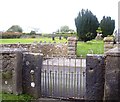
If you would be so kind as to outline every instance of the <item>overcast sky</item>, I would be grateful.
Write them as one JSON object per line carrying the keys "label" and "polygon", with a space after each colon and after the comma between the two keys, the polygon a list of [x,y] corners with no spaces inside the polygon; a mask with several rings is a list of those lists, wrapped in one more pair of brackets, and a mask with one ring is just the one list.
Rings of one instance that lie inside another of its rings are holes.
{"label": "overcast sky", "polygon": [[67,25],[72,29],[76,30],[75,25],[74,19],[77,17],[79,10],[80,12],[82,8],[91,10],[94,15],[96,15],[99,21],[101,20],[103,16],[111,16],[113,20],[114,18],[116,22],[116,30],[118,26],[118,1],[120,0],[0,0],[0,31],[6,30],[13,25],[20,25],[23,29],[25,32],[29,32],[31,29],[35,28],[39,28],[39,32],[48,33],[54,32],[62,26],[65,25]]}

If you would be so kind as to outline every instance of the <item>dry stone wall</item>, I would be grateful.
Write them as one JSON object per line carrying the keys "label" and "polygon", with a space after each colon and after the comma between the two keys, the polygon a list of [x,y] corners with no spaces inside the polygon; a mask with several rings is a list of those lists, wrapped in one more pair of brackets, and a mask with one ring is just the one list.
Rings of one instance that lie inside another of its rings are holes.
{"label": "dry stone wall", "polygon": [[65,58],[68,54],[67,49],[68,51],[67,46],[68,48],[67,43],[58,43],[60,44],[54,43],[34,43],[32,44],[4,44],[3,43],[2,48],[20,48],[21,50],[25,50],[29,52],[36,53],[42,53],[44,57],[49,56],[49,57],[54,56],[65,56]]}

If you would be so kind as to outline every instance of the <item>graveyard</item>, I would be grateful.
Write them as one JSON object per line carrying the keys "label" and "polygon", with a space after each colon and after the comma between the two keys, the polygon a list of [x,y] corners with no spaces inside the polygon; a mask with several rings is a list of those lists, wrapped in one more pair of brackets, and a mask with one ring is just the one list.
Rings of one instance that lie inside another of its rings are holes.
{"label": "graveyard", "polygon": [[[96,83],[98,83],[103,86],[99,87],[102,91],[103,92],[104,90],[103,85],[105,81],[104,77],[105,60],[104,56],[107,56],[111,58],[112,58],[111,54],[113,53],[113,57],[118,56],[119,56],[119,52],[112,52],[112,50],[109,52],[110,49],[117,47],[119,43],[114,44],[114,43],[113,39],[106,38],[103,40],[93,40],[85,42],[80,42],[74,37],[69,37],[66,41],[66,39],[61,40],[57,39],[52,42],[52,38],[37,39],[33,39],[28,43],[26,38],[26,42],[23,42],[19,39],[21,42],[17,43],[18,40],[14,39],[12,39],[13,43],[10,43],[6,41],[11,39],[3,39],[8,43],[2,42],[2,46],[3,50],[1,50],[1,53],[3,57],[3,67],[6,70],[5,64],[6,65],[7,63],[11,65],[7,66],[8,69],[12,65],[12,70],[16,70],[16,72],[12,72],[12,75],[10,79],[4,74],[3,82],[3,86],[7,88],[2,90],[6,91],[3,95],[3,100],[5,96],[9,99],[7,100],[12,99],[9,97],[16,97],[13,99],[17,100],[16,99],[30,100],[42,97],[45,98],[59,98],[69,100],[81,100],[86,98],[89,100],[93,99],[97,99],[101,100],[102,99],[104,94],[103,93],[95,94],[95,92],[92,93],[90,92],[93,86],[94,87],[94,92],[98,90],[97,86],[94,86],[94,81],[92,86],[88,85],[86,87],[86,83],[88,84],[92,83],[88,80],[100,80]],[[28,80],[36,82],[38,86],[34,87],[32,85],[30,91],[26,88],[31,87],[26,83],[27,81]],[[14,85],[18,85],[16,84],[22,82],[24,84],[21,86],[14,86],[19,89],[16,89],[12,88],[11,83],[9,80],[14,80],[15,78],[15,82],[13,81]],[[99,73],[100,77],[97,77],[99,79],[92,79],[91,74],[95,77],[96,77],[95,73]],[[14,95],[15,94],[19,94],[21,95],[22,91],[23,89],[23,93],[30,95],[28,96],[23,94],[22,96],[18,96]],[[24,60],[22,66],[18,65],[20,64],[22,60],[22,55]],[[43,51],[43,63],[42,60],[41,61],[42,58],[40,52]],[[29,67],[30,69],[28,70],[24,69],[25,67]],[[14,96],[12,96],[6,93],[13,93],[13,95]],[[63,94],[63,90],[67,90],[67,92]],[[23,75],[20,74],[20,71],[23,71]],[[14,60],[13,61],[15,55],[15,59],[16,58],[20,60]],[[39,70],[33,68],[37,68],[35,66],[39,67]],[[12,60],[7,62],[6,61],[7,59]],[[20,78],[21,75],[21,81],[16,78]],[[42,62],[43,64],[41,70],[41,64]],[[39,89],[41,86],[42,90],[40,91]],[[110,62],[109,58],[107,59],[110,64]],[[95,72],[93,73],[90,72],[94,70]],[[73,83],[70,81],[74,79]],[[94,66],[98,65],[99,63],[99,66],[95,67]],[[29,75],[30,74],[31,78],[29,79]],[[33,93],[30,92],[34,89]],[[114,53],[118,54],[114,56]],[[31,70],[29,74],[27,72]],[[41,76],[41,80],[39,77],[37,76]],[[7,85],[11,85],[8,88]],[[15,64],[11,64],[9,63],[15,63]],[[106,90],[106,95],[108,94]],[[17,68],[21,68],[22,69],[17,69]],[[42,71],[40,74],[40,70]],[[28,79],[24,79],[24,78],[28,78]],[[109,96],[105,96],[106,98]],[[70,97],[69,99],[66,97]],[[61,80],[61,82],[58,81]],[[43,47],[46,46],[45,48]],[[83,63],[84,60],[84,65]],[[108,66],[109,68],[109,63]],[[34,75],[35,72],[35,77]],[[55,86],[56,83],[56,88]],[[18,98],[21,97],[23,98]]]}
{"label": "graveyard", "polygon": [[[115,27],[115,20],[108,16],[107,17],[103,16],[103,19],[99,22],[94,14],[90,10],[86,10],[82,9],[74,20],[76,28],[76,32],[72,29],[67,26],[61,26],[61,28],[54,32],[49,34],[44,34],[40,33],[38,34],[32,30],[28,33],[23,33],[21,27],[17,25],[14,25],[4,32],[0,32],[1,33],[0,37],[4,37],[0,39],[0,82],[1,86],[0,95],[1,101],[29,102],[44,102],[48,101],[53,102],[72,102],[76,101],[81,102],[86,102],[86,101],[90,102],[94,101],[95,102],[104,102],[108,101],[113,102],[111,101],[119,102],[120,98],[120,62],[119,64],[120,58],[120,15],[118,15],[118,27],[116,31],[114,31]],[[120,1],[118,4],[118,12],[120,8]]]}

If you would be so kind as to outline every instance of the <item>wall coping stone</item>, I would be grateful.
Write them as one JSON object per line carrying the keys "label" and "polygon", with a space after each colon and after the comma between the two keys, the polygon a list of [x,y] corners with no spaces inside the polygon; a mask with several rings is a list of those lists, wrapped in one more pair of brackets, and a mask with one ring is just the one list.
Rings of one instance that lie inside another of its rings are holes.
{"label": "wall coping stone", "polygon": [[114,41],[113,37],[106,37],[102,40],[105,42],[113,42]]}
{"label": "wall coping stone", "polygon": [[0,48],[0,53],[10,53],[17,52],[21,52],[22,51],[23,52],[27,51],[27,50],[19,48]]}
{"label": "wall coping stone", "polygon": [[71,41],[77,41],[77,38],[75,37],[68,37],[68,39],[66,40]]}
{"label": "wall coping stone", "polygon": [[114,48],[109,50],[110,51],[105,52],[105,55],[108,56],[120,56],[120,48],[118,46]]}

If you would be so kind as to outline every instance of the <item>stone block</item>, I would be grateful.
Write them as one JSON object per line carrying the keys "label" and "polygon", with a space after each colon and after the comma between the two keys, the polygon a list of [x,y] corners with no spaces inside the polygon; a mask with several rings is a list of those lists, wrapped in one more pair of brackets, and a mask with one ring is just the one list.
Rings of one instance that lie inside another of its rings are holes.
{"label": "stone block", "polygon": [[97,100],[95,101],[99,100],[103,100],[104,94],[104,87],[105,77],[104,79],[105,71],[105,63],[104,56],[102,55],[97,55],[89,54],[88,56],[87,54],[86,65],[86,99],[89,100],[95,100],[93,101]]}
{"label": "stone block", "polygon": [[22,73],[23,71],[23,77],[22,75],[23,82],[22,84],[23,88],[23,92],[27,94],[31,95],[36,98],[39,98],[41,95],[41,77],[42,61],[42,56],[38,53],[24,53],[23,56],[24,54],[23,59],[23,69]]}
{"label": "stone block", "polygon": [[22,53],[22,51],[18,49],[6,49],[2,48],[4,49],[0,50],[0,53],[2,58],[0,58],[1,59],[3,60],[0,60],[2,66],[0,67],[0,71],[2,75],[2,91],[5,92],[9,93],[13,93],[17,95],[22,93],[22,56],[23,58]]}
{"label": "stone block", "polygon": [[110,101],[114,101],[112,100],[117,101],[119,101],[120,99],[120,61],[119,63],[120,59],[120,48],[118,47],[115,48],[110,50],[105,53],[106,57],[106,63],[105,74],[106,72],[105,77],[105,92],[104,99]]}

